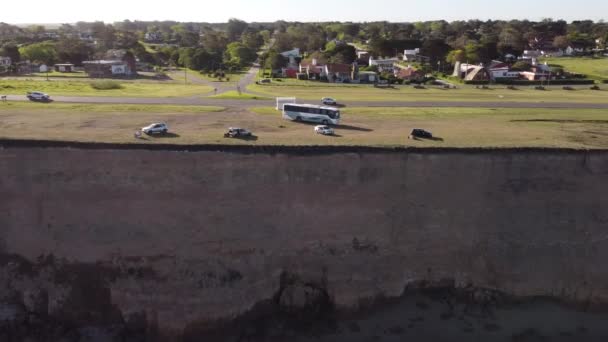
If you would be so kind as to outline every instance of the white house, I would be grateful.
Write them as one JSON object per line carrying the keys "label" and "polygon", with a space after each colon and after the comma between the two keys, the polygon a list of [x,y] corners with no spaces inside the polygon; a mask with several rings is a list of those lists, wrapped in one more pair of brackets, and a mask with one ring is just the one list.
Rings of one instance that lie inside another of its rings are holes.
{"label": "white house", "polygon": [[520,77],[520,73],[516,71],[510,71],[510,68],[508,64],[501,61],[493,61],[486,67],[492,80],[509,78],[507,79],[516,79]]}
{"label": "white house", "polygon": [[394,71],[394,67],[395,63],[399,62],[399,58],[381,59],[375,59],[372,57],[370,57],[369,62],[369,66],[377,66],[379,72],[386,72],[393,73]]}
{"label": "white house", "polygon": [[419,53],[420,55],[420,49],[418,48],[414,49],[408,49],[404,50],[403,59],[405,61],[416,61],[418,58]]}
{"label": "white house", "polygon": [[[294,70],[294,71],[298,69],[298,61],[295,59],[298,59],[302,57],[301,53],[299,48],[294,48],[293,50],[285,51],[280,53],[280,55],[284,57],[289,59],[288,65],[286,69],[290,70]],[[285,71],[282,72],[285,74]]]}

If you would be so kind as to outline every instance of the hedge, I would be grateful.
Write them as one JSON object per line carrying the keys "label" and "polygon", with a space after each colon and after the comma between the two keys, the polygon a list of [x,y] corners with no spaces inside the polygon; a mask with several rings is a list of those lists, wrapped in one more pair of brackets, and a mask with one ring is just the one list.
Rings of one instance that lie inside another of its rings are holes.
{"label": "hedge", "polygon": [[528,85],[532,86],[535,85],[591,85],[595,83],[595,80],[581,79],[552,80],[548,82],[546,81],[537,81],[517,80],[513,80],[506,79],[502,80],[496,80],[496,84],[515,85],[525,86]]}

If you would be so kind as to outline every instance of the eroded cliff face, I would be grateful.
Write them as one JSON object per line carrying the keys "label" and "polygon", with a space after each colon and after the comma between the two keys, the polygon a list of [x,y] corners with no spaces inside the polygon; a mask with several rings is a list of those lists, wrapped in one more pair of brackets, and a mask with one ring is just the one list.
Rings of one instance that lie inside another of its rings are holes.
{"label": "eroded cliff face", "polygon": [[150,340],[152,335],[162,339],[208,329],[246,313],[267,300],[288,311],[303,308],[310,310],[354,310],[371,298],[400,296],[409,285],[442,284],[458,289],[485,288],[499,291],[515,297],[548,296],[579,304],[604,304],[608,302],[608,152],[540,151],[440,151],[285,153],[197,152],[11,147],[0,150],[0,321],[13,322],[36,319],[41,334],[58,334],[76,327],[115,326],[121,338]]}

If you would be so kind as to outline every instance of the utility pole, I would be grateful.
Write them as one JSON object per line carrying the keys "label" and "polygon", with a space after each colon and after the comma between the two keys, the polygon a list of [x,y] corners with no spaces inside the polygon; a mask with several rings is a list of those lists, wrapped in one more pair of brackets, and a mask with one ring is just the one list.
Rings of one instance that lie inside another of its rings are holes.
{"label": "utility pole", "polygon": [[184,66],[185,81],[185,85],[187,85],[187,68],[188,67]]}

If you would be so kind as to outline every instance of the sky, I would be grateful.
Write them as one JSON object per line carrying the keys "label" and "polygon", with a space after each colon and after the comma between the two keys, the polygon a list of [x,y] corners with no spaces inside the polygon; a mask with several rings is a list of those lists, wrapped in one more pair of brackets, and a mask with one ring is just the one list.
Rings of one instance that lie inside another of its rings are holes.
{"label": "sky", "polygon": [[608,0],[519,0],[499,1],[477,0],[212,0],[183,0],[174,2],[158,0],[137,1],[133,0],[107,0],[91,2],[79,0],[67,0],[56,2],[49,2],[45,0],[28,0],[27,10],[23,10],[23,4],[18,1],[4,1],[0,9],[0,21],[14,24],[37,23],[73,23],[77,21],[99,21],[112,22],[126,20],[166,20],[204,22],[224,22],[231,18],[236,18],[250,22],[272,22],[277,20],[296,21],[374,21],[383,20],[395,22],[408,22],[445,19],[449,21],[475,19],[519,19],[540,20],[545,18],[562,19],[569,21],[587,19],[597,20],[608,19]]}

